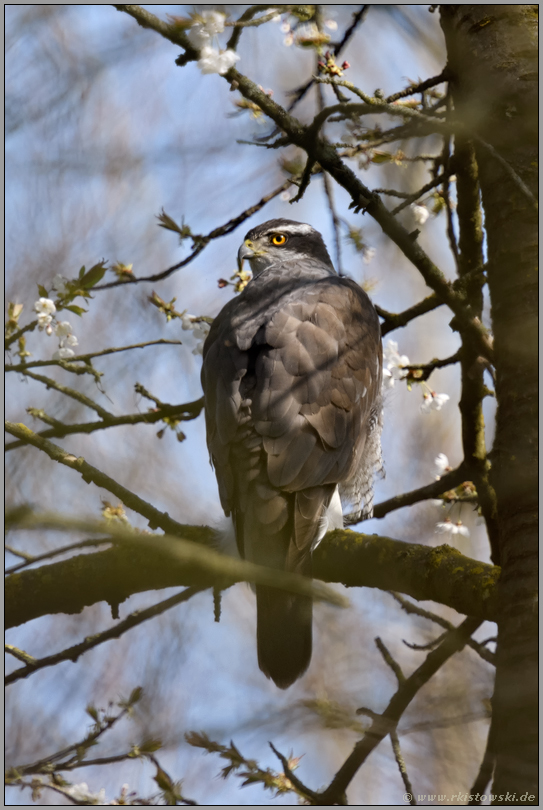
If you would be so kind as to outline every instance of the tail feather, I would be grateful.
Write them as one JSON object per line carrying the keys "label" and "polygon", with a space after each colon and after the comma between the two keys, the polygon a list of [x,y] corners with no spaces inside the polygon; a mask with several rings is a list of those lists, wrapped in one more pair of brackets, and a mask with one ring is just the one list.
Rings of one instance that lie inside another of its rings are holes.
{"label": "tail feather", "polygon": [[266,676],[272,679],[279,688],[286,689],[306,671],[310,662],[312,651],[312,598],[291,594],[265,586],[256,586],[257,610],[257,647],[259,667]]}

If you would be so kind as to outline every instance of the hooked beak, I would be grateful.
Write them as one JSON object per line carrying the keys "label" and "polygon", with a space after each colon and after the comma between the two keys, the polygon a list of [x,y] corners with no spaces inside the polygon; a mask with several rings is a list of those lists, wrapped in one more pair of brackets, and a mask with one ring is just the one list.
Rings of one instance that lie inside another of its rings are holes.
{"label": "hooked beak", "polygon": [[246,239],[240,248],[238,252],[238,270],[241,271],[244,259],[248,259],[249,261],[257,256],[264,255],[265,251],[255,248],[250,239]]}

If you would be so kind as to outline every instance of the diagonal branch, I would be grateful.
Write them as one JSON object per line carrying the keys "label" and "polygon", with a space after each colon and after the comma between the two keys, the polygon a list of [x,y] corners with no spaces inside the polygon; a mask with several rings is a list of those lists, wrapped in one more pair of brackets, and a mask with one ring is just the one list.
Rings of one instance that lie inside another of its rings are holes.
{"label": "diagonal branch", "polygon": [[[127,414],[119,416],[109,415],[101,421],[67,425],[59,422],[55,427],[34,434],[41,438],[62,438],[69,435],[78,434],[89,434],[99,430],[125,425],[148,424],[154,424],[161,421],[165,418],[174,418],[181,421],[189,421],[198,417],[204,405],[203,398],[193,402],[180,405],[163,405],[145,413]],[[19,440],[5,445],[6,452],[28,444],[25,440]]]}
{"label": "diagonal branch", "polygon": [[109,491],[121,500],[124,505],[146,518],[151,529],[160,528],[167,533],[175,535],[183,534],[184,527],[171,518],[167,513],[162,513],[153,506],[96,468],[89,464],[81,457],[77,458],[72,454],[36,434],[22,423],[16,424],[6,421],[6,431],[28,445],[35,447],[45,453],[53,460],[78,472],[86,483],[93,483]]}
{"label": "diagonal branch", "polygon": [[71,661],[75,663],[81,655],[111,639],[118,638],[127,631],[189,599],[202,589],[193,587],[184,589],[183,591],[144,610],[135,611],[122,621],[107,630],[87,638],[81,642],[55,654],[38,659],[14,671],[5,677],[6,686],[28,676],[41,669],[52,666],[64,661]]}
{"label": "diagonal branch", "polygon": [[479,619],[467,618],[456,628],[448,634],[438,648],[430,653],[422,664],[398,688],[384,712],[373,719],[371,727],[357,744],[326,790],[320,794],[320,804],[334,805],[344,793],[358,771],[370,754],[389,733],[394,732],[403,713],[419,691],[452,655],[464,648],[468,639],[482,623]]}

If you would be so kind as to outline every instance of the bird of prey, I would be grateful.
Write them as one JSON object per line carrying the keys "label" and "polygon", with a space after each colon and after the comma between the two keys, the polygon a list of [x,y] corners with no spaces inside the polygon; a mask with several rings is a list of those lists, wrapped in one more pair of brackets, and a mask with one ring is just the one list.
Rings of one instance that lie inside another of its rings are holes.
{"label": "bird of prey", "polygon": [[[232,516],[240,556],[259,564],[311,577],[311,553],[328,530],[343,527],[342,504],[350,504],[359,519],[372,516],[372,484],[374,471],[382,469],[380,443],[382,420],[382,349],[378,316],[366,293],[354,281],[337,275],[321,235],[309,224],[275,218],[249,231],[238,253],[239,264],[248,259],[254,277],[240,295],[228,302],[214,320],[204,346],[202,375],[208,447],[225,513]],[[257,584],[257,650],[260,669],[282,689],[289,687],[309,666],[312,647],[312,599]]]}

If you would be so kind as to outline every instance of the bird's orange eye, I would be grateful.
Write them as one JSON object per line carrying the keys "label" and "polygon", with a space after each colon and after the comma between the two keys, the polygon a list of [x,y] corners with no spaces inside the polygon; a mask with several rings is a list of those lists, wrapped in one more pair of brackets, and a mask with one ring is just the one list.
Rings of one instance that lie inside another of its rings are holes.
{"label": "bird's orange eye", "polygon": [[286,241],[286,236],[282,234],[274,234],[271,238],[270,240],[272,244],[279,246],[279,245],[283,245]]}

